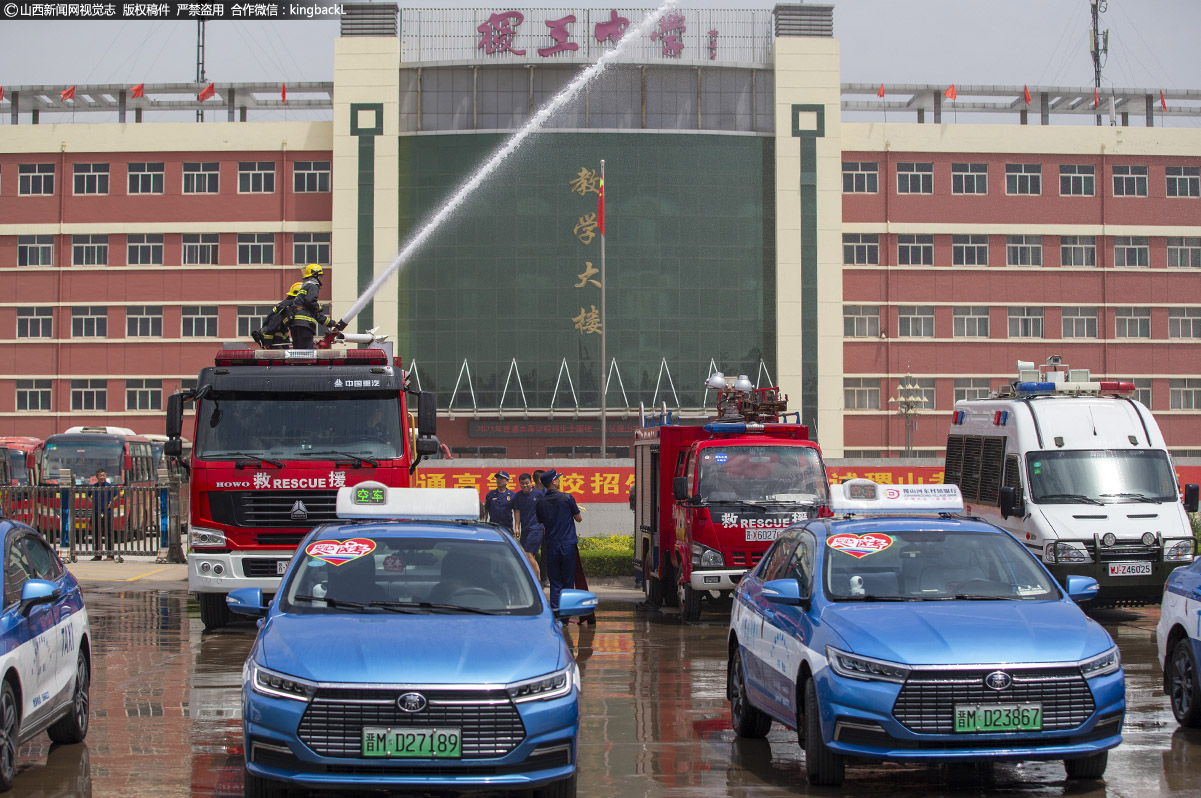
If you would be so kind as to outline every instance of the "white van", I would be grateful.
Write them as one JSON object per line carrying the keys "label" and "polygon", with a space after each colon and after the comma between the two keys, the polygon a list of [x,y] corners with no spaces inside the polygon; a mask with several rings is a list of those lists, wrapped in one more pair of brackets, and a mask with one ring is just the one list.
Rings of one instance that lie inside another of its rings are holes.
{"label": "white van", "polygon": [[1176,473],[1158,425],[1148,408],[1132,398],[1135,389],[1131,382],[1092,382],[1087,369],[1070,369],[1054,355],[1043,368],[1018,360],[1019,379],[983,399],[957,401],[947,442],[944,482],[960,486],[967,513],[985,517],[1013,533],[1039,556],[1062,585],[1070,573],[1093,577],[1101,585],[1097,605],[1159,603],[1167,573],[1193,560],[1196,546],[1186,511],[1197,511],[1198,486],[1186,485],[1182,503]]}

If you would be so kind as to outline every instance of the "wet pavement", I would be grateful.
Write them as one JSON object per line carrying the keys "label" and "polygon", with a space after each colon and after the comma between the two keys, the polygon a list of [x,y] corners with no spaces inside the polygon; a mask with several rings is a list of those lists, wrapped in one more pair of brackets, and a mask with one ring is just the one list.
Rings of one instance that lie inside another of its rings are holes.
{"label": "wet pavement", "polygon": [[[1162,673],[1155,661],[1154,629],[1159,608],[1096,613],[1123,649],[1129,707],[1122,746],[1111,752],[1104,783],[1068,783],[1060,763],[996,763],[989,766],[850,765],[842,789],[809,787],[795,733],[776,725],[766,740],[738,740],[731,731],[725,694],[725,627],[722,614],[708,611],[699,625],[685,625],[670,611],[647,613],[636,610],[633,590],[603,590],[598,625],[569,628],[584,677],[583,720],[579,758],[581,796],[888,796],[1201,796],[1201,730],[1180,730],[1160,689]],[[154,574],[136,583],[85,581],[94,644],[91,727],[85,744],[51,748],[46,737],[22,747],[14,796],[240,796],[242,764],[239,693],[242,663],[254,640],[254,624],[242,623],[204,635],[197,608],[180,582],[153,582]]]}

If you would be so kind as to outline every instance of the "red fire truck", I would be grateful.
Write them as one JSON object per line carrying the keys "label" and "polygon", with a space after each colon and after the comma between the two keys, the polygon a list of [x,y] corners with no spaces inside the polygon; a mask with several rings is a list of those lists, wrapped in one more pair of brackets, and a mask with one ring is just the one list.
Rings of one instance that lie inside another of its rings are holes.
{"label": "red fire truck", "polygon": [[11,481],[14,486],[26,486],[37,483],[33,477],[36,451],[42,442],[40,438],[25,436],[0,436],[0,446],[5,447],[8,451],[11,473]]}
{"label": "red fire truck", "polygon": [[786,399],[777,388],[754,389],[744,377],[729,388],[719,373],[708,384],[718,389],[717,420],[701,425],[682,425],[668,413],[645,419],[635,435],[635,486],[631,499],[635,512],[635,568],[640,568],[647,605],[678,602],[683,619],[693,622],[700,617],[702,597],[717,599],[730,595],[745,572],[756,564],[778,534],[797,520],[829,514],[829,487],[819,446],[809,439],[806,425],[785,422]]}
{"label": "red fire truck", "polygon": [[166,457],[182,457],[183,403],[195,403],[195,425],[190,456],[189,589],[197,594],[205,629],[221,627],[229,620],[224,597],[234,588],[258,587],[271,594],[299,542],[315,525],[335,519],[337,489],[371,479],[389,486],[408,487],[419,460],[438,451],[434,395],[419,392],[416,430],[408,410],[405,373],[385,343],[382,348],[305,350],[222,349],[212,366],[201,371],[195,388],[168,397]]}

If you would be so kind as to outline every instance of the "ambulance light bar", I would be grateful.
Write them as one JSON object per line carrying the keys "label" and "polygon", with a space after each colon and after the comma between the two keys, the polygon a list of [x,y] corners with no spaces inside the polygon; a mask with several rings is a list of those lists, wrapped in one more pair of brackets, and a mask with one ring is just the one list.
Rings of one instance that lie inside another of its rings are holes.
{"label": "ambulance light bar", "polygon": [[317,350],[272,349],[268,350],[245,349],[229,349],[219,351],[215,359],[215,365],[219,367],[240,366],[269,366],[302,365],[341,366],[351,365],[374,366],[384,366],[389,365],[387,353],[379,349]]}
{"label": "ambulance light bar", "polygon": [[830,510],[837,516],[844,515],[941,515],[962,513],[964,508],[962,497],[958,486],[934,484],[918,485],[881,485],[866,479],[853,479],[839,484],[831,485]]}
{"label": "ambulance light bar", "polygon": [[336,514],[341,519],[391,519],[449,521],[477,520],[479,516],[479,496],[472,488],[407,488],[389,487],[377,481],[365,481],[354,486],[340,488],[337,495]]}
{"label": "ambulance light bar", "polygon": [[1062,381],[1048,382],[1019,382],[1014,385],[1017,396],[1027,396],[1057,394],[1074,395],[1128,394],[1133,394],[1135,390],[1134,383],[1127,381],[1104,381],[1074,382]]}

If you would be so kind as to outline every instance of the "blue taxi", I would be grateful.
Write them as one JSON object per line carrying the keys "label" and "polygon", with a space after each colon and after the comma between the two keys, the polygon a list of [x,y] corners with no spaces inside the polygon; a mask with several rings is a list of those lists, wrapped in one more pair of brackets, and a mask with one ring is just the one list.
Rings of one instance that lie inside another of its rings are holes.
{"label": "blue taxi", "polygon": [[1125,706],[1124,676],[1115,642],[1075,604],[1096,595],[1097,583],[1092,578],[1071,575],[1064,591],[1035,557],[1008,532],[982,521],[962,517],[962,499],[955,485],[878,485],[864,479],[832,486],[831,506],[836,518],[810,520],[787,530],[739,585],[731,616],[727,691],[735,732],[744,737],[764,737],[774,721],[796,730],[805,750],[808,781],[833,786],[843,782],[847,758],[918,762],[1063,759],[1069,778],[1100,778],[1106,768],[1107,750],[1119,744]]}
{"label": "blue taxi", "polygon": [[[1163,667],[1165,692],[1168,696],[1174,716],[1181,725],[1189,727],[1201,726],[1201,627],[1201,557],[1189,565],[1177,568],[1170,573],[1165,585],[1157,631],[1157,645],[1159,661]],[[1196,501],[1195,491],[1191,497]]]}
{"label": "blue taxi", "polygon": [[[256,587],[231,591],[226,602],[233,612],[263,616],[259,633],[244,666],[242,695],[246,796],[275,795],[291,787],[361,791],[365,789],[533,789],[538,796],[569,798],[575,795],[580,685],[579,672],[559,624],[515,539],[497,526],[478,521],[478,498],[472,489],[405,489],[369,482],[339,490],[336,513],[345,521],[319,526],[302,541],[269,607]],[[558,615],[586,615],[595,610],[596,596],[584,591],[564,591]]]}

